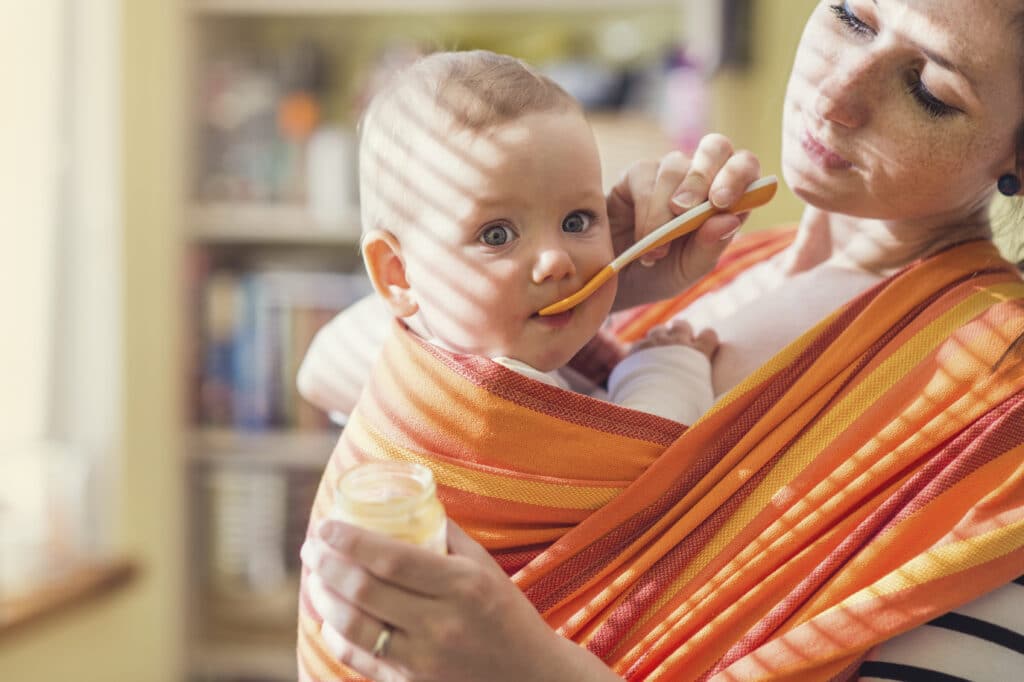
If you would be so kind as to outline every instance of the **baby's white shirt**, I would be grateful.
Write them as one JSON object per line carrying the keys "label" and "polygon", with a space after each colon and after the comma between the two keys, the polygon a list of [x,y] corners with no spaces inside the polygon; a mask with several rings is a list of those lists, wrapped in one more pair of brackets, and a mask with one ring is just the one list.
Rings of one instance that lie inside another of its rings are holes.
{"label": "baby's white shirt", "polygon": [[[607,393],[601,390],[583,391],[592,397],[605,400],[621,406],[649,413],[689,425],[693,423],[713,405],[714,397],[711,382],[711,365],[706,355],[689,346],[669,345],[648,348],[630,354],[614,368],[609,378]],[[524,362],[509,357],[498,357],[491,360],[513,371],[541,382],[567,390],[579,390],[580,386],[565,376],[567,368],[548,372],[544,372]]]}

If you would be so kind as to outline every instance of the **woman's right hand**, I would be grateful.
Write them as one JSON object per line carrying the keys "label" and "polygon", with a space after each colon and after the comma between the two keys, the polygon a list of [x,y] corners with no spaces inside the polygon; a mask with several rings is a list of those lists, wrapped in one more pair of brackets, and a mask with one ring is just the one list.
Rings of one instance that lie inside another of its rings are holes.
{"label": "woman's right hand", "polygon": [[[708,199],[717,207],[727,208],[738,200],[748,185],[758,179],[760,172],[759,160],[750,151],[736,151],[728,139],[720,134],[710,134],[701,139],[692,159],[678,151],[670,152],[659,161],[644,161],[634,164],[609,193],[607,203],[615,250],[618,254],[666,222]],[[723,213],[711,218],[698,230],[649,253],[642,262],[625,268],[620,274],[615,308],[621,309],[673,296],[689,287],[711,270],[748,215]]]}
{"label": "woman's right hand", "polygon": [[[300,556],[309,572],[307,579],[309,601],[323,619],[323,647],[342,663],[377,682],[506,681],[610,682],[621,679],[586,649],[555,633],[484,548],[449,521],[448,528],[448,556],[441,556],[420,547],[327,518],[305,542]],[[374,646],[385,626],[391,631],[386,651],[373,655]]]}

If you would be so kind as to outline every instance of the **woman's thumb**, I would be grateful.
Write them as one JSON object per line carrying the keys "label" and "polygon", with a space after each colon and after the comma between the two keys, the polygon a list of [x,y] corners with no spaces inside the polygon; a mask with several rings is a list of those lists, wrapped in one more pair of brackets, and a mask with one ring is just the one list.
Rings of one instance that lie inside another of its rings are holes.
{"label": "woman's thumb", "polygon": [[457,525],[450,520],[447,524],[447,541],[449,553],[453,555],[462,556],[473,560],[478,563],[494,565],[500,569],[487,550],[474,540]]}

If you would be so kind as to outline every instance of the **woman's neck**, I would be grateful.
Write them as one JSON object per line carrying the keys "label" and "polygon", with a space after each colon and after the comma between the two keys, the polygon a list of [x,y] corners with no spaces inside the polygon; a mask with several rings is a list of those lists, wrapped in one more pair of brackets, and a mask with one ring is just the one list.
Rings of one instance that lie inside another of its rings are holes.
{"label": "woman's neck", "polygon": [[794,274],[822,265],[826,265],[868,273],[883,277],[890,275],[908,264],[953,244],[976,238],[992,238],[986,209],[977,211],[974,215],[954,221],[935,221],[915,223],[899,223],[855,217],[823,211],[813,207],[807,207],[798,229],[797,237],[783,265],[785,273]]}

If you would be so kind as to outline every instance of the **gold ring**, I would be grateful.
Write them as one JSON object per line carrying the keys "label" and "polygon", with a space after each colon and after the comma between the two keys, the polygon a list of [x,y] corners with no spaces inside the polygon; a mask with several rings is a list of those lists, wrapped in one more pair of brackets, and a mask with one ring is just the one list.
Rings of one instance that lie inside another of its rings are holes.
{"label": "gold ring", "polygon": [[386,656],[386,651],[391,639],[393,632],[391,625],[383,624],[382,628],[371,650],[371,655],[375,658],[380,658]]}

